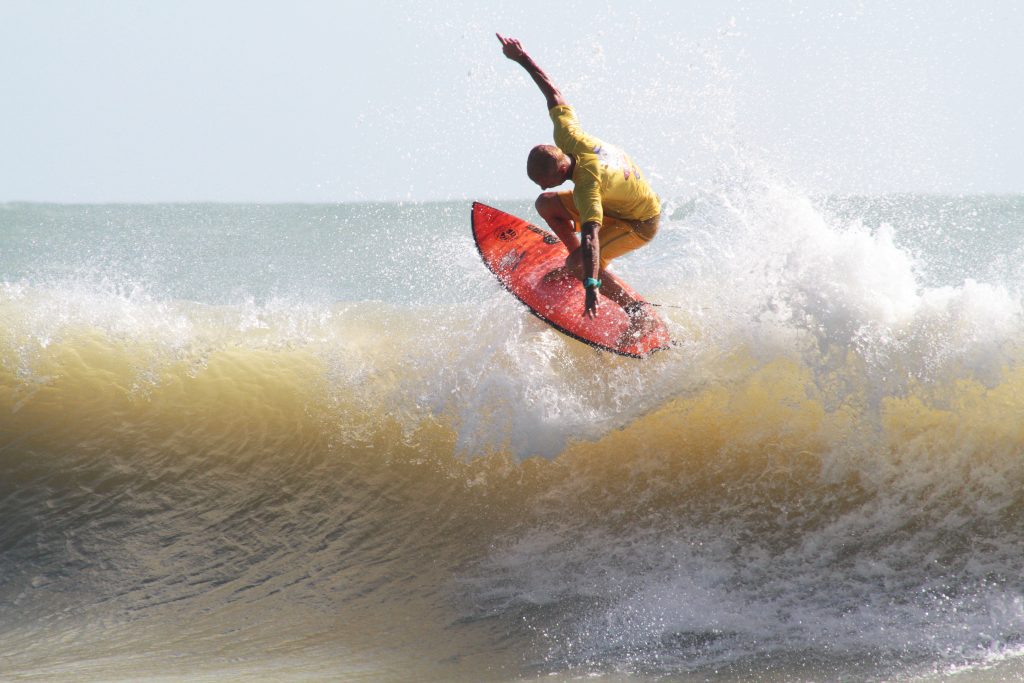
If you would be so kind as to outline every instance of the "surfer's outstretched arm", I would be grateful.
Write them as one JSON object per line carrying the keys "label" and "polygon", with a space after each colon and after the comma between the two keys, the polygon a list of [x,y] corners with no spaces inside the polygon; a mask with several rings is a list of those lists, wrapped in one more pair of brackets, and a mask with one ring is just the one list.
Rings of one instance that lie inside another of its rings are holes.
{"label": "surfer's outstretched arm", "polygon": [[504,55],[522,66],[534,80],[547,100],[547,106],[549,110],[557,106],[567,105],[566,101],[547,75],[533,60],[525,51],[517,39],[509,38],[496,34],[502,45]]}

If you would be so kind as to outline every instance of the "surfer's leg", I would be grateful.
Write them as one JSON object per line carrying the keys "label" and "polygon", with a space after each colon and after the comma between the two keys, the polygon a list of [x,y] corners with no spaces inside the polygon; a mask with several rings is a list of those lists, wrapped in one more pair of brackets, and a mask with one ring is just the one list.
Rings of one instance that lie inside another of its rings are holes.
{"label": "surfer's leg", "polygon": [[606,266],[608,262],[625,254],[645,246],[653,239],[658,227],[658,217],[645,221],[630,221],[609,216],[606,214],[603,226],[600,233],[602,267]]}
{"label": "surfer's leg", "polygon": [[[606,215],[603,226],[599,231],[600,246],[600,266],[599,277],[602,281],[601,294],[625,309],[635,304],[635,300],[624,291],[612,277],[608,277],[607,268],[611,260],[647,244],[647,242],[637,235],[630,223]],[[571,252],[567,258],[565,267],[549,274],[553,278],[567,273],[581,280],[585,277],[582,265],[582,249],[578,248]]]}
{"label": "surfer's leg", "polygon": [[[578,249],[580,245],[576,232],[578,215],[572,202],[571,192],[544,192],[536,199],[535,206],[538,213],[564,244],[570,253]],[[568,204],[561,195],[568,195]]]}
{"label": "surfer's leg", "polygon": [[601,293],[626,310],[636,302],[616,282],[614,278],[606,277],[608,265],[612,260],[641,247],[646,245],[647,241],[638,235],[629,222],[605,215],[604,226],[600,229],[600,273],[599,277],[602,281]]}
{"label": "surfer's leg", "polygon": [[625,309],[629,306],[635,303],[635,299],[628,295],[606,269],[600,269],[599,278],[602,282],[600,293],[620,306]]}
{"label": "surfer's leg", "polygon": [[617,219],[606,215],[605,224],[601,230],[601,269],[599,277],[602,281],[601,293],[621,307],[630,319],[630,324],[625,334],[629,336],[641,336],[653,326],[655,320],[649,314],[649,304],[637,300],[628,294],[607,271],[607,266],[611,260],[647,245],[657,230],[658,224],[657,217],[648,221],[640,222]]}

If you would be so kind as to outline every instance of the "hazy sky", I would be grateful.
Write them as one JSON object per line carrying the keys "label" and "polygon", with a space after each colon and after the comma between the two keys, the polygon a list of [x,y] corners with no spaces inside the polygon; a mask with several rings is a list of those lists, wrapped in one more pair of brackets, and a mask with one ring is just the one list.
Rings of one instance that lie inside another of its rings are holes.
{"label": "hazy sky", "polygon": [[782,2],[530,2],[354,2],[318,0],[254,1],[0,0],[0,201],[344,201],[370,199],[528,198],[538,190],[524,176],[526,151],[551,137],[543,99],[523,70],[502,56],[494,31],[519,38],[578,110],[585,129],[628,150],[664,196],[679,197],[750,171],[775,174],[812,192],[1024,192],[1024,8],[1016,1]]}

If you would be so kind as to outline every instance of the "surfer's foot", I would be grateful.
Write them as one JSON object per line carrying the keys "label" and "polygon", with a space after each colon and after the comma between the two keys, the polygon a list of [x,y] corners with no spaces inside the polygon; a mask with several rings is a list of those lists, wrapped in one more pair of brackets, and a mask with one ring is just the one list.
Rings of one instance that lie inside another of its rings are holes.
{"label": "surfer's foot", "polygon": [[543,282],[546,284],[550,284],[565,279],[575,279],[575,277],[567,267],[563,266],[554,269],[549,272],[543,277]]}
{"label": "surfer's foot", "polygon": [[645,302],[635,301],[622,308],[629,318],[629,324],[622,336],[619,340],[626,342],[633,340],[637,340],[654,330],[656,323],[654,316],[650,313],[650,306]]}

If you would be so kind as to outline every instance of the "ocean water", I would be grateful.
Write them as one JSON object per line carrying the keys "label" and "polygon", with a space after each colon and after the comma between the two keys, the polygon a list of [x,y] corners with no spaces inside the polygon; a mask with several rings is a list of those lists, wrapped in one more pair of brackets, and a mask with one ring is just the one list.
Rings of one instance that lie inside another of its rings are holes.
{"label": "ocean water", "polygon": [[[272,680],[503,681],[525,680],[688,681],[1020,680],[1024,671],[1024,196],[810,197],[781,184],[734,182],[668,204],[663,229],[652,245],[618,262],[617,271],[660,307],[677,345],[644,361],[603,354],[548,329],[505,292],[481,263],[469,235],[470,202],[315,205],[0,205],[0,679],[7,681]],[[536,222],[530,201],[492,203]]]}

